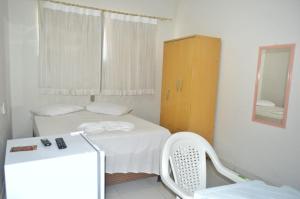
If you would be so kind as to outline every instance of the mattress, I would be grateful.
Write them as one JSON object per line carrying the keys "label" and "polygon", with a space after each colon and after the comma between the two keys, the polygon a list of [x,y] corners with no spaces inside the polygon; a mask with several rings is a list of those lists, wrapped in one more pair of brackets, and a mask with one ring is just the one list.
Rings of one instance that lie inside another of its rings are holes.
{"label": "mattress", "polygon": [[167,129],[132,115],[128,114],[120,116],[116,116],[94,113],[86,111],[81,111],[65,115],[52,117],[36,116],[34,118],[34,136],[44,136],[60,134],[64,134],[77,131],[79,126],[84,123],[90,122],[109,121],[122,121],[132,123],[135,125],[134,129],[128,132],[124,131],[106,131],[99,133],[91,133],[86,136],[96,145],[105,151],[106,155],[106,173],[146,173],[159,174],[160,152],[167,138],[169,137],[170,133]]}

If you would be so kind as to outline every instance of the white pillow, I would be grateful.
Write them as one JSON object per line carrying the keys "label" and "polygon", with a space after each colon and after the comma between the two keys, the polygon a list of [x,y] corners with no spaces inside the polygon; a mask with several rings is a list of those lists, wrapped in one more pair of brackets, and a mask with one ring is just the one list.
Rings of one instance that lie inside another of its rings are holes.
{"label": "white pillow", "polygon": [[78,111],[85,109],[81,106],[74,105],[62,104],[52,104],[54,105],[49,105],[43,106],[31,111],[33,114],[41,116],[53,116],[62,115]]}
{"label": "white pillow", "polygon": [[86,106],[86,109],[91,112],[98,113],[113,115],[122,115],[127,113],[131,111],[133,109],[131,109],[126,106],[111,103],[101,102],[95,102],[97,103],[93,103]]}
{"label": "white pillow", "polygon": [[271,102],[273,101],[265,100],[257,100],[257,101],[256,105],[260,106],[264,106],[273,107],[275,106],[275,103]]}

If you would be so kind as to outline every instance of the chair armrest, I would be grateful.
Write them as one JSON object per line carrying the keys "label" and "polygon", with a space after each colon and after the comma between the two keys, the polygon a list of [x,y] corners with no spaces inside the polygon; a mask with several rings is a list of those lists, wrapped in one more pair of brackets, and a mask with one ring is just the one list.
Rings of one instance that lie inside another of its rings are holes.
{"label": "chair armrest", "polygon": [[218,172],[231,180],[235,182],[243,182],[248,181],[250,180],[245,177],[244,177],[237,173],[223,166],[223,165],[218,158],[214,150],[210,147],[212,149],[207,151],[207,152],[210,158],[211,159],[214,166]]}
{"label": "chair armrest", "polygon": [[226,177],[235,182],[244,182],[248,181],[248,179],[233,171],[225,167],[221,164],[217,164],[213,163],[217,171]]}
{"label": "chair armrest", "polygon": [[188,195],[185,191],[180,188],[170,176],[169,158],[169,154],[165,151],[169,151],[164,149],[161,155],[160,174],[162,182],[178,196],[182,198],[183,199],[193,199],[193,196]]}
{"label": "chair armrest", "polygon": [[190,196],[185,193],[173,180],[174,179],[171,179],[169,175],[165,175],[161,174],[161,178],[165,185],[172,190],[175,194],[183,199],[193,199],[193,196]]}

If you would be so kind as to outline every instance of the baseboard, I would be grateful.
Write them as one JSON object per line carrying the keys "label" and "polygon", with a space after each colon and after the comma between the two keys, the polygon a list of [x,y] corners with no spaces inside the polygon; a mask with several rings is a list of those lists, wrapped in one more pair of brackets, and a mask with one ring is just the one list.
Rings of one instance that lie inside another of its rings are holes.
{"label": "baseboard", "polygon": [[254,173],[249,172],[244,169],[237,166],[223,159],[220,159],[221,161],[224,165],[226,167],[230,169],[247,178],[251,180],[260,180],[265,182],[269,184],[271,184],[271,183],[260,177],[253,174]]}
{"label": "baseboard", "polygon": [[105,175],[105,179],[106,185],[112,185],[125,182],[132,181],[144,178],[156,176],[155,174],[137,173],[118,173],[110,174],[106,173]]}

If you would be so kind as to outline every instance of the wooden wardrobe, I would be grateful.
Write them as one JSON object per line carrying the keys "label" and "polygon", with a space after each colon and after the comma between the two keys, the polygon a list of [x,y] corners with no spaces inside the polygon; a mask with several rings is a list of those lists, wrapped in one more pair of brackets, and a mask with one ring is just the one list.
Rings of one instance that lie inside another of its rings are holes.
{"label": "wooden wardrobe", "polygon": [[164,127],[168,128],[172,133],[182,131],[191,131],[199,134],[211,143],[212,143],[214,126],[215,115],[219,65],[220,59],[220,49],[221,43],[220,39],[206,36],[195,35],[188,37],[167,41],[164,44],[163,78],[162,82],[161,105],[160,124]]}

